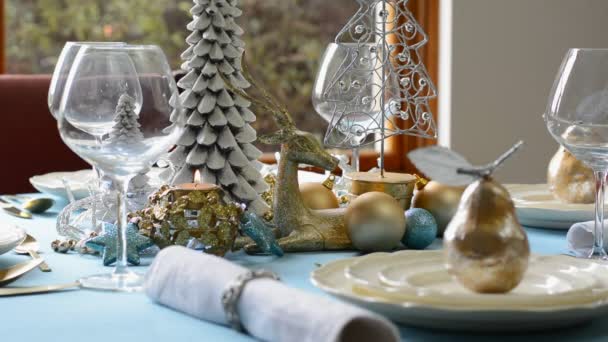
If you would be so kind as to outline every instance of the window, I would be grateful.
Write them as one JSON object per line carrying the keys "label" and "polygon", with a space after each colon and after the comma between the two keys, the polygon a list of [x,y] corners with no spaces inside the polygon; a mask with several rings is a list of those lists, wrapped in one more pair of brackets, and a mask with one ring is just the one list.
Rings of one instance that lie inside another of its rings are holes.
{"label": "window", "polygon": [[[192,0],[83,0],[79,1],[61,0],[0,0],[0,4],[4,2],[4,20],[1,25],[6,35],[2,53],[6,73],[51,73],[65,41],[117,41],[154,43],[162,47],[171,61],[173,67],[177,69],[181,63],[179,56],[186,47],[185,38],[188,33],[185,27],[191,18],[188,12],[192,4]],[[326,124],[313,110],[310,99],[313,84],[320,57],[326,46],[359,7],[356,0],[241,0],[239,5],[246,14],[238,21],[245,31],[244,39],[247,44],[247,59],[255,76],[283,102],[287,104],[299,128],[312,132],[321,138],[326,130]],[[427,50],[427,66],[436,80],[436,57],[438,0],[418,0],[409,5],[433,39]],[[388,144],[388,168],[398,170],[406,168],[404,157],[406,149],[429,143],[420,139],[405,137],[395,137]],[[270,118],[262,113],[258,113],[257,130],[264,132],[270,130],[272,125]],[[362,166],[374,167],[376,157],[373,150],[363,154]],[[261,146],[266,151],[272,151],[271,147]]]}

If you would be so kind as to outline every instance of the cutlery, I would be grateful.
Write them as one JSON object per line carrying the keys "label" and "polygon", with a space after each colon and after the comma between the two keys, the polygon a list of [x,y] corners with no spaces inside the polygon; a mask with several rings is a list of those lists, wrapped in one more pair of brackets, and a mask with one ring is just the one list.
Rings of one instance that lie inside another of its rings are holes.
{"label": "cutlery", "polygon": [[[34,259],[39,259],[43,260],[37,252],[40,248],[40,246],[36,239],[32,236],[28,234],[23,242],[13,250],[18,254],[28,254]],[[40,270],[44,272],[49,272],[52,270],[44,260],[39,266]]]}
{"label": "cutlery", "polygon": [[52,198],[36,198],[34,199],[30,199],[23,203],[22,208],[32,213],[41,214],[45,212],[53,206],[55,202]]}
{"label": "cutlery", "polygon": [[18,264],[6,269],[0,269],[0,286],[8,284],[14,281],[26,273],[32,270],[42,263],[44,259],[33,259],[23,263]]}
{"label": "cutlery", "polygon": [[53,206],[55,202],[52,198],[44,198],[46,197],[29,199],[25,197],[21,197],[17,195],[4,195],[0,196],[0,200],[10,203],[18,204],[24,209],[31,213],[38,214],[42,214]]}
{"label": "cutlery", "polygon": [[12,204],[4,199],[0,198],[0,206],[1,204],[3,210],[9,214],[10,214],[17,217],[27,219],[31,219],[33,215],[29,213],[16,207]]}
{"label": "cutlery", "polygon": [[69,289],[75,289],[80,288],[80,282],[76,281],[71,283],[51,285],[47,285],[27,287],[1,288],[0,289],[0,297],[11,296],[16,296],[47,293],[61,291]]}

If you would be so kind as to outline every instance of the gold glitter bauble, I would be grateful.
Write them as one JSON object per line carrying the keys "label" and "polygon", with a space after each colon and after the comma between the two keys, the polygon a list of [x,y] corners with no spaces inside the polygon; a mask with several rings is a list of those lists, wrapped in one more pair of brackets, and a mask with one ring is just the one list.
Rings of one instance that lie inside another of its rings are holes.
{"label": "gold glitter bauble", "polygon": [[332,191],[322,184],[318,183],[302,183],[299,187],[302,198],[305,205],[311,209],[317,210],[326,209],[332,209],[339,208],[339,202],[337,197]]}
{"label": "gold glitter bauble", "polygon": [[595,179],[593,171],[582,162],[577,159],[569,152],[561,146],[550,162],[548,168],[548,176],[547,180],[551,191],[556,199],[566,203],[578,203],[589,204],[595,202]]}
{"label": "gold glitter bauble", "polygon": [[264,221],[265,219],[268,223],[269,222],[273,221],[274,217],[274,215],[272,211],[268,211],[263,214]]}
{"label": "gold glitter bauble", "polygon": [[462,195],[466,187],[457,187],[444,185],[434,181],[430,181],[422,190],[417,190],[413,197],[412,204],[412,208],[421,208],[427,210],[435,217],[438,227],[438,236],[443,236],[445,230],[447,226],[456,212]]}
{"label": "gold glitter bauble", "polygon": [[520,283],[527,268],[530,251],[527,236],[516,216],[514,205],[507,190],[487,176],[473,183],[466,190],[463,196],[457,212],[444,234],[444,247],[448,271],[463,285],[473,291],[483,293],[505,293],[510,291]]}
{"label": "gold glitter bauble", "polygon": [[403,209],[399,202],[391,196],[380,192],[369,192],[359,196],[353,200],[347,209],[345,219],[349,236],[354,246],[358,249],[365,252],[384,251],[389,251],[398,246],[405,232],[406,226],[406,222]]}

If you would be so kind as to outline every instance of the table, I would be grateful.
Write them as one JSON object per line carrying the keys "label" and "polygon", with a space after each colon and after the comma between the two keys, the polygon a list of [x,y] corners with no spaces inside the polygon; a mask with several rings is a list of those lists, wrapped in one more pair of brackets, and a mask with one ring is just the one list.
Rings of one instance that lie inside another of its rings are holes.
{"label": "table", "polygon": [[[201,321],[152,302],[143,294],[108,293],[85,290],[75,290],[66,292],[33,296],[0,298],[0,341],[65,341],[69,340],[93,342],[124,341],[166,342],[171,341],[249,341],[253,339],[222,326]],[[111,268],[103,267],[99,257],[54,253],[50,247],[50,242],[57,238],[55,222],[60,203],[49,213],[38,215],[32,220],[22,220],[0,212],[0,224],[13,223],[24,228],[41,242],[43,257],[54,270],[50,274],[34,270],[10,286],[25,286],[71,282],[85,275],[110,272]],[[531,335],[502,335],[498,336],[434,331],[400,326],[403,341],[517,341],[538,340],[565,341],[604,341],[608,339],[608,316],[578,327]],[[334,253],[311,253],[289,254],[284,257],[234,255],[230,259],[245,266],[257,268],[267,268],[279,274],[286,284],[325,296],[309,282],[309,275],[318,263],[322,264],[332,260],[349,257],[355,254],[351,252]],[[566,249],[565,232],[527,228],[533,252],[541,254],[560,254]],[[0,269],[24,261],[27,257],[10,253],[0,256]],[[134,267],[137,272],[145,272],[147,266]],[[151,260],[147,259],[142,262],[148,265]],[[433,247],[440,248],[440,241]]]}

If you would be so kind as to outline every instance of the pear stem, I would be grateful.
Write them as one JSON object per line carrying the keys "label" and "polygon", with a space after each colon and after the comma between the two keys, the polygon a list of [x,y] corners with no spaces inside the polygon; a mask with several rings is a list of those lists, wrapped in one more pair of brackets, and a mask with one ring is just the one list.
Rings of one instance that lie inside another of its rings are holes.
{"label": "pear stem", "polygon": [[501,155],[498,159],[491,163],[484,166],[472,168],[458,168],[457,171],[458,174],[463,174],[475,176],[481,178],[485,178],[491,176],[494,172],[497,169],[508,159],[523,146],[524,142],[521,140],[508,150],[508,151]]}

